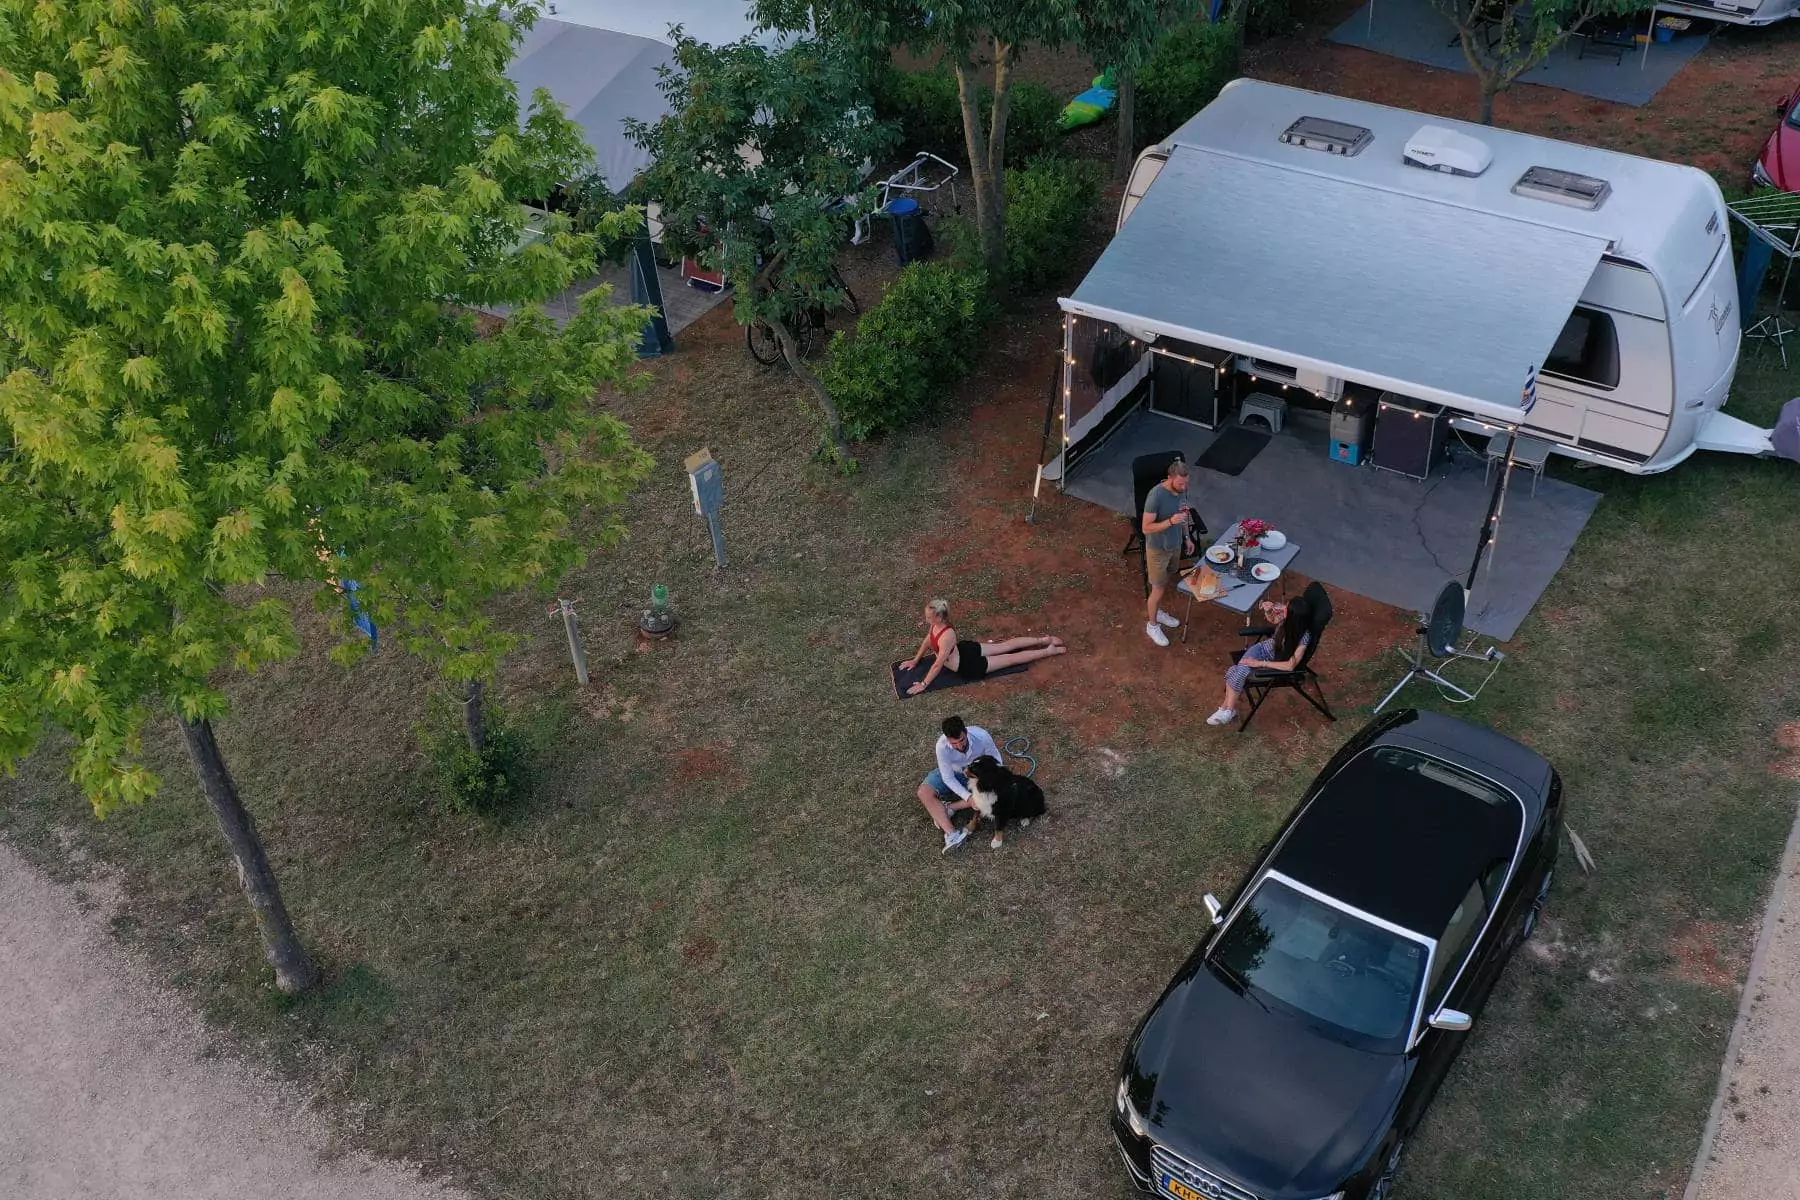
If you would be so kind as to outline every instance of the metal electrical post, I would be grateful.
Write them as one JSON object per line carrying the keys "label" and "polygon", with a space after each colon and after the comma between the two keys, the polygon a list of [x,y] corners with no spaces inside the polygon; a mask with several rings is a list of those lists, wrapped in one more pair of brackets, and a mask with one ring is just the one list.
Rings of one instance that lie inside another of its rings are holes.
{"label": "metal electrical post", "polygon": [[688,473],[696,514],[706,518],[711,535],[716,564],[719,569],[727,566],[720,515],[723,501],[722,477],[719,465],[712,457],[709,449],[703,448],[687,458],[684,464]]}

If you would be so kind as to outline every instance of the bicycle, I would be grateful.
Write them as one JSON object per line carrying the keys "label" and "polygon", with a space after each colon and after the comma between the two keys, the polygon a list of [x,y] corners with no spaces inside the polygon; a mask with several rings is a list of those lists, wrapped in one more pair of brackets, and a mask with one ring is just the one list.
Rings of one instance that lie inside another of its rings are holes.
{"label": "bicycle", "polygon": [[[745,333],[747,347],[755,360],[763,366],[775,366],[784,361],[785,355],[775,330],[768,322],[759,318],[746,326]],[[790,330],[797,350],[802,359],[810,357],[820,334],[826,331],[827,311],[820,305],[799,311],[791,321]],[[853,316],[861,313],[860,302],[834,266],[826,277],[827,285],[843,294],[844,306]]]}

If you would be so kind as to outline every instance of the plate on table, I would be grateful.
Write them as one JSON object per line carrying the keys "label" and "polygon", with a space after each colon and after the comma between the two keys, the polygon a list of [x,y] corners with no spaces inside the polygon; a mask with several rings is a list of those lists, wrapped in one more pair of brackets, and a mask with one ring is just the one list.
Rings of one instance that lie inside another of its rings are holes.
{"label": "plate on table", "polygon": [[1272,582],[1280,577],[1281,571],[1279,567],[1271,563],[1263,562],[1254,565],[1251,569],[1251,574],[1257,581],[1266,583]]}
{"label": "plate on table", "polygon": [[1216,565],[1222,565],[1232,562],[1235,556],[1233,550],[1229,547],[1221,544],[1210,547],[1205,554],[1205,558],[1210,562]]}

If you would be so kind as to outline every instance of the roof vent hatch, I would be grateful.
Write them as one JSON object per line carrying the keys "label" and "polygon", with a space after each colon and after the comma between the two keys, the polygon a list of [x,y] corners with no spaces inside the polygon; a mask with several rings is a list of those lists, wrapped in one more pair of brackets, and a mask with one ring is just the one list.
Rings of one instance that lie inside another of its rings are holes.
{"label": "roof vent hatch", "polygon": [[1373,133],[1365,127],[1309,116],[1303,116],[1290,125],[1280,136],[1280,141],[1285,144],[1346,156],[1353,156],[1359,153],[1373,141]]}
{"label": "roof vent hatch", "polygon": [[1516,194],[1589,211],[1598,210],[1610,194],[1611,186],[1606,180],[1541,166],[1532,166],[1510,189]]}

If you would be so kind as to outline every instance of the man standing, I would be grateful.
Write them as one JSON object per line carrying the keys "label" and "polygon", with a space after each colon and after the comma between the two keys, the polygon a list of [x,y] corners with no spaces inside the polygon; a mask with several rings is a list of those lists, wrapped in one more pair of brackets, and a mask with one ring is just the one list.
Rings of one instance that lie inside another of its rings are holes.
{"label": "man standing", "polygon": [[943,833],[945,852],[959,845],[967,838],[967,830],[956,829],[949,814],[953,811],[973,807],[966,772],[967,765],[977,757],[988,755],[998,762],[1005,762],[991,734],[982,728],[966,726],[958,715],[944,719],[935,747],[936,766],[921,783],[917,794],[933,821]]}
{"label": "man standing", "polygon": [[1180,621],[1160,608],[1164,594],[1177,577],[1182,549],[1192,512],[1183,499],[1189,476],[1188,464],[1178,458],[1169,465],[1166,478],[1151,489],[1146,498],[1141,523],[1145,546],[1146,577],[1150,588],[1146,606],[1146,635],[1159,646],[1168,646],[1170,641],[1162,629],[1179,627]]}

